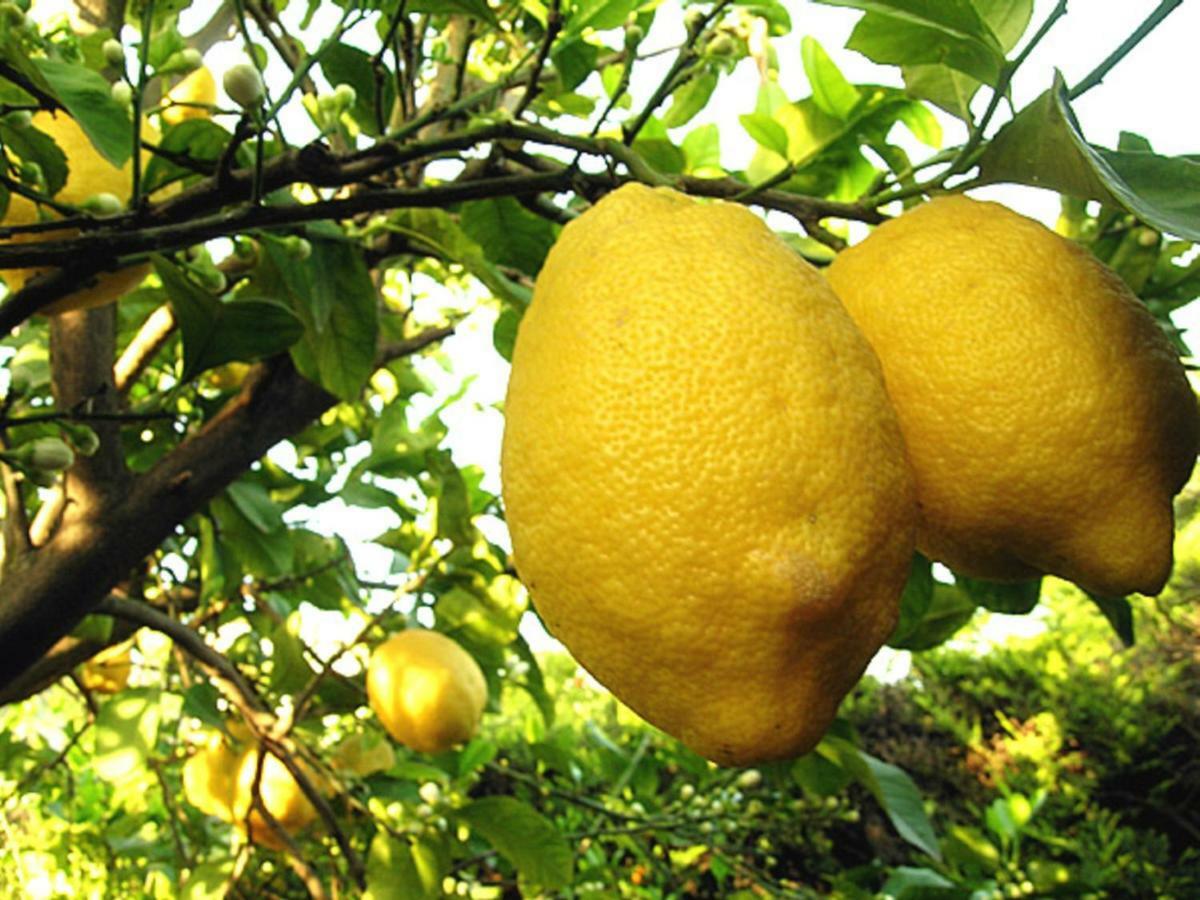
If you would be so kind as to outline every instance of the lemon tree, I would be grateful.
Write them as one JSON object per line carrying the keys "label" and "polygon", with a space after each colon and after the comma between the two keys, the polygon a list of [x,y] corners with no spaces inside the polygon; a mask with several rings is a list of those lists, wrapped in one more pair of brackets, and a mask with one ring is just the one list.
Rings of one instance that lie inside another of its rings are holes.
{"label": "lemon tree", "polygon": [[[0,4],[0,474],[4,502],[0,572],[0,884],[21,896],[714,896],[1104,894],[1128,876],[1168,895],[1194,895],[1185,840],[1200,824],[1162,799],[1188,795],[1188,654],[1175,642],[1189,619],[1197,421],[1185,308],[1200,292],[1200,179],[1193,156],[1158,154],[1156,130],[1099,141],[1093,99],[1114,85],[1161,94],[1123,73],[1163,35],[1186,32],[1192,10],[1164,1],[1097,48],[1094,69],[1060,75],[1046,56],[1055,40],[1079,42],[1097,11],[1022,0],[642,3],[630,0],[139,3],[19,1]],[[993,690],[981,622],[1089,634],[1088,673],[1113,665],[1113,747],[1065,699],[1072,647],[1028,651],[1042,673],[1008,672],[1026,690]],[[1061,211],[1042,226],[1007,208],[1010,185],[1034,186]],[[884,647],[916,652],[922,678],[881,689],[866,672],[906,661]],[[973,654],[987,674],[976,683],[945,661],[938,652]],[[1103,763],[1081,772],[1071,740]],[[1111,787],[1136,783],[1141,810]],[[1122,768],[1160,750],[1168,763]],[[1020,770],[1034,750],[1056,762]]]}

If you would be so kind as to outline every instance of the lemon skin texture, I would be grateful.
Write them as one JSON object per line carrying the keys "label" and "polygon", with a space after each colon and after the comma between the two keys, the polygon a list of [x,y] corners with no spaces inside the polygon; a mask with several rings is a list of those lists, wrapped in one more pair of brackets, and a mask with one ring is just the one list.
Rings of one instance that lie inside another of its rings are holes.
{"label": "lemon skin texture", "polygon": [[[283,762],[271,753],[263,758],[261,775],[258,786],[263,805],[287,834],[294,835],[317,819],[317,811]],[[235,826],[244,830],[249,822],[249,836],[254,842],[274,850],[284,850],[284,842],[253,805],[253,792],[260,754],[257,748],[251,748],[240,756],[236,770],[231,808]]]}
{"label": "lemon skin texture", "polygon": [[[131,163],[118,170],[96,151],[78,124],[65,113],[38,112],[32,119],[32,126],[52,137],[67,157],[68,177],[64,186],[53,198],[61,203],[78,206],[97,193],[110,193],[120,197],[127,197],[131,184]],[[140,284],[149,271],[149,265],[137,265],[109,273],[100,273],[92,283],[40,310],[44,314],[56,314],[73,310],[99,307],[113,302]],[[28,225],[39,221],[37,205],[32,201],[13,192],[3,224],[7,226]],[[54,270],[50,268],[5,269],[0,275],[6,280],[10,295],[17,293],[33,277]],[[8,240],[12,243],[64,238],[74,234],[74,229],[57,232],[18,235]]]}
{"label": "lemon skin texture", "polygon": [[595,677],[641,716],[711,760],[732,766],[794,756],[810,750],[830,724],[840,702],[894,626],[914,543],[913,487],[898,425],[886,396],[877,360],[824,281],[747,209],[728,203],[701,204],[676,192],[630,184],[610,194],[564,229],[543,266],[515,345],[502,450],[503,493],[517,569],[547,627]]}
{"label": "lemon skin texture", "polygon": [[231,823],[235,820],[233,809],[236,779],[241,762],[241,755],[223,741],[219,735],[213,735],[205,746],[188,758],[182,769],[182,782],[185,799],[194,807],[204,813]]}
{"label": "lemon skin texture", "polygon": [[[202,66],[186,76],[165,94],[165,101],[176,104],[198,104],[210,106],[216,102],[217,89],[214,77],[208,68]],[[164,124],[172,126],[191,119],[210,117],[210,111],[199,106],[183,105],[167,105],[160,114]]]}
{"label": "lemon skin texture", "polygon": [[828,272],[829,281],[877,352],[899,417],[915,472],[921,517],[917,544],[923,552],[965,574],[1004,581],[1053,573],[1100,595],[1159,592],[1170,573],[1173,523],[1171,498],[1182,488],[1195,461],[1200,432],[1196,401],[1176,353],[1151,315],[1116,275],[1083,249],[1039,224],[994,203],[946,195],[880,226],[862,243],[838,255]]}
{"label": "lemon skin texture", "polygon": [[369,661],[366,680],[369,703],[387,732],[398,742],[420,752],[438,753],[468,741],[477,731],[487,698],[487,688],[484,676],[474,658],[452,639],[440,633],[423,629],[408,629],[392,636],[374,650]]}

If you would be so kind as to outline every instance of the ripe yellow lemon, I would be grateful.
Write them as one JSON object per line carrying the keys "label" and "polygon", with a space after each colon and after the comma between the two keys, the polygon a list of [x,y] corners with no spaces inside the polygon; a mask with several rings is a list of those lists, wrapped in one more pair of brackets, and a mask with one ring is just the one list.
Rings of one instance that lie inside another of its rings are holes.
{"label": "ripe yellow lemon", "polygon": [[184,796],[191,805],[202,812],[230,823],[234,821],[233,805],[236,778],[241,760],[241,754],[225,742],[219,734],[213,734],[205,746],[188,758],[182,769],[182,781]]}
{"label": "ripe yellow lemon", "polygon": [[878,361],[822,278],[749,211],[732,203],[698,203],[676,192],[630,184],[609,195],[564,229],[542,269],[515,344],[502,453],[503,492],[517,569],[547,627],[593,675],[639,714],[711,760],[733,765],[793,756],[809,750],[827,729],[841,700],[894,627],[913,548],[914,491],[898,425],[886,395]]}
{"label": "ripe yellow lemon", "polygon": [[166,93],[164,100],[169,104],[189,104],[187,105],[167,105],[161,112],[162,121],[168,125],[175,125],[190,119],[210,117],[210,110],[201,107],[210,106],[216,102],[217,94],[216,82],[210,70],[203,66],[188,74]]}
{"label": "ripe yellow lemon", "polygon": [[107,648],[98,653],[80,667],[79,674],[80,681],[85,688],[95,692],[112,694],[121,691],[127,686],[131,672],[131,647],[128,642]]}
{"label": "ripe yellow lemon", "polygon": [[949,195],[923,205],[879,227],[862,243],[840,254],[829,269],[829,281],[879,355],[912,459],[921,513],[918,547],[964,574],[996,579],[1021,579],[1045,573],[1061,576],[1099,594],[1157,593],[1171,569],[1172,499],[1189,477],[1200,437],[1197,403],[1176,354],[1155,320],[1118,277],[1083,249],[1033,221],[993,203]]}
{"label": "ripe yellow lemon", "polygon": [[469,740],[477,730],[487,698],[486,680],[474,658],[456,642],[440,633],[422,629],[408,629],[392,636],[377,647],[371,655],[366,678],[369,703],[390,735],[398,742],[421,752],[440,752]]}
{"label": "ripe yellow lemon", "polygon": [[[268,753],[262,761],[258,787],[263,805],[288,835],[294,835],[314,821],[318,813],[292,774],[279,758]],[[234,825],[244,829],[249,822],[249,834],[254,842],[275,850],[281,850],[286,845],[253,805],[254,787],[259,765],[260,751],[255,747],[242,754],[237,764],[231,808]],[[312,781],[313,776],[308,766],[302,766]]]}
{"label": "ripe yellow lemon", "polygon": [[[131,189],[131,164],[119,170],[98,153],[77,123],[65,113],[40,112],[33,117],[32,125],[52,137],[67,157],[69,174],[66,183],[53,199],[68,205],[80,205],[95,194],[105,193],[126,199]],[[107,305],[140,284],[149,270],[149,266],[139,265],[108,273],[101,273],[94,284],[59,300],[42,310],[46,315]],[[30,200],[13,192],[3,224],[8,226],[33,224],[39,221],[37,206]],[[52,270],[47,268],[0,270],[11,294],[18,292],[33,276]],[[59,231],[39,234],[21,234],[11,239],[14,243],[69,237],[70,232]]]}

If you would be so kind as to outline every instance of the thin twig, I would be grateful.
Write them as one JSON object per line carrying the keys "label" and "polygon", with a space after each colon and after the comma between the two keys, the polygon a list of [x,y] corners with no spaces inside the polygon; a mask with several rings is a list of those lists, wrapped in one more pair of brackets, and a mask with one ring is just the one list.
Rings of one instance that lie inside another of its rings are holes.
{"label": "thin twig", "polygon": [[1114,67],[1163,21],[1167,16],[1182,4],[1183,0],[1162,0],[1157,8],[1139,25],[1137,29],[1091,72],[1068,93],[1069,99],[1073,100],[1102,82],[1110,70]]}

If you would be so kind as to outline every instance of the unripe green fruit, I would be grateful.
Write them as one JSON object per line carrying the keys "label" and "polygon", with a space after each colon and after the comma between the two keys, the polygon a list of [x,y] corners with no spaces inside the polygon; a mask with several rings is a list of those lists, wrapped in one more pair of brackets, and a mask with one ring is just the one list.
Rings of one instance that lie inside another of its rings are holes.
{"label": "unripe green fruit", "polygon": [[32,121],[32,113],[28,110],[18,110],[10,113],[4,118],[5,123],[12,128],[21,129],[28,127]]}
{"label": "unripe green fruit", "polygon": [[189,47],[181,52],[181,60],[190,72],[199,68],[203,62],[203,57],[199,50]]}
{"label": "unripe green fruit", "polygon": [[33,469],[45,472],[56,472],[70,467],[75,462],[75,454],[69,445],[60,438],[54,437],[41,437],[23,445],[13,452],[12,457]]}

